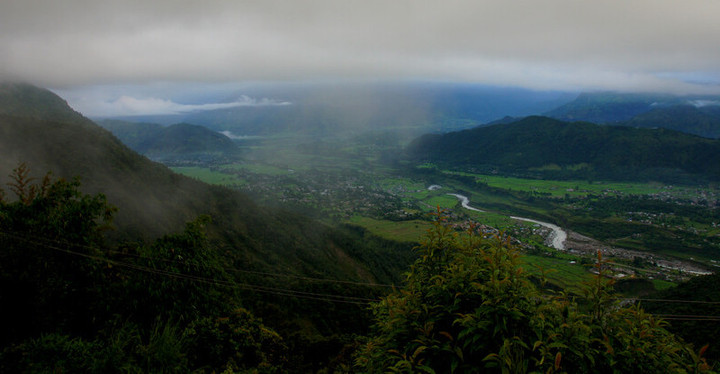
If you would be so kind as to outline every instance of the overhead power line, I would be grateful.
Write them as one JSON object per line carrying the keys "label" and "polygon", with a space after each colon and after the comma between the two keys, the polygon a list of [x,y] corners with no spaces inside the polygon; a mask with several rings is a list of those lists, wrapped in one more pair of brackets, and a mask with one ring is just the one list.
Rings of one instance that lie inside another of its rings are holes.
{"label": "overhead power line", "polygon": [[640,298],[628,298],[624,300],[630,300],[645,301],[652,302],[675,303],[698,304],[720,305],[720,301],[712,301],[692,300],[688,300],[666,299],[662,299]]}
{"label": "overhead power line", "polygon": [[[221,266],[223,270],[239,273],[258,275],[280,278],[286,278],[317,282],[326,283],[334,283],[348,285],[354,285],[368,287],[405,288],[401,285],[352,281],[327,278],[322,278],[302,276],[290,274],[274,273],[234,268],[234,267]],[[185,262],[172,259],[152,257],[115,250],[109,249],[105,249],[87,245],[64,242],[47,238],[35,237],[33,239],[41,239],[44,241],[54,243],[60,245],[70,245],[94,251],[131,257],[143,259],[151,261],[157,261],[182,265],[189,265],[198,268],[202,267],[206,268],[209,266],[202,264]],[[0,233],[22,240],[32,240],[26,237],[0,230]]]}
{"label": "overhead power line", "polygon": [[[241,269],[230,267],[221,267],[225,270],[233,272],[274,277],[278,277],[295,279],[315,282],[332,283],[371,287],[404,288],[402,286],[391,284],[372,283],[352,281],[324,278],[320,278],[294,275],[292,274],[274,273]],[[106,252],[116,254],[154,261],[159,261],[187,265],[187,263],[170,259],[163,259],[127,253],[115,250],[109,250]],[[201,264],[190,264],[197,267],[205,266]]]}
{"label": "overhead power line", "polygon": [[[50,242],[65,246],[69,245],[101,252],[112,253],[140,258],[145,260],[167,262],[185,265],[203,266],[199,264],[190,264],[176,260],[156,258],[133,254],[125,253],[115,250],[107,250],[85,245],[69,243],[42,237],[30,238],[0,230],[0,234],[35,245],[72,255],[83,257],[92,260],[102,262],[129,269],[163,276],[221,286],[249,290],[255,292],[306,299],[362,305],[380,300],[377,299],[302,291],[283,288],[263,286],[247,283],[205,277],[163,270],[76,251],[48,244]],[[367,286],[373,286],[403,288],[393,285],[347,281],[332,279],[307,277],[288,274],[277,274],[223,267],[224,270],[267,276],[291,278],[301,280]],[[720,301],[682,300],[674,299],[632,298],[615,298],[615,300],[692,304],[720,305]],[[720,316],[704,315],[688,315],[652,314],[655,316],[667,320],[694,321],[720,321]],[[38,239],[45,241],[41,243]]]}
{"label": "overhead power line", "polygon": [[0,231],[1,234],[38,246],[64,253],[85,258],[92,260],[130,269],[140,271],[157,275],[227,287],[251,290],[256,292],[307,299],[363,305],[367,305],[370,302],[378,301],[377,299],[321,293],[308,292],[282,288],[262,286],[246,283],[205,277],[168,271],[106,258],[99,256],[74,251],[23,237],[5,232]]}

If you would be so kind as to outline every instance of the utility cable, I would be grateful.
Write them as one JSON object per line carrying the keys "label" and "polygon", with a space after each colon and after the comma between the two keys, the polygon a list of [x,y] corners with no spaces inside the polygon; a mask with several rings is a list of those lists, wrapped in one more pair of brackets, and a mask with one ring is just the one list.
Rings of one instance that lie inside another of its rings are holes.
{"label": "utility cable", "polygon": [[191,275],[162,270],[106,258],[74,251],[31,240],[23,237],[4,232],[0,232],[2,234],[31,244],[60,252],[114,265],[130,269],[158,275],[187,280],[228,287],[246,289],[258,292],[283,296],[288,296],[307,299],[327,301],[363,305],[367,305],[367,303],[378,301],[377,299],[338,295],[317,293],[263,286]]}
{"label": "utility cable", "polygon": [[632,300],[652,302],[676,303],[697,304],[720,305],[720,301],[712,301],[692,300],[688,300],[666,299],[661,299],[639,298],[626,298],[618,300]]}
{"label": "utility cable", "polygon": [[[280,288],[263,286],[191,275],[157,269],[89,254],[78,252],[29,239],[19,235],[0,230],[0,234],[60,252],[135,270],[165,276],[223,286],[246,289],[258,292],[309,299],[341,302],[364,305],[369,302],[377,302],[377,299],[338,295],[317,293]],[[275,274],[264,272],[236,269],[223,267],[223,269],[245,273],[268,276],[285,277],[303,280],[369,286],[377,286],[403,288],[392,285],[367,283],[308,277],[298,276],[287,274]],[[63,245],[73,245],[92,250],[131,256],[147,260],[168,262],[187,265],[186,263],[168,259],[163,259],[125,253],[114,250],[104,250],[96,247],[78,244],[74,244],[46,238],[41,239]],[[615,300],[693,304],[720,305],[720,301],[683,300],[671,299],[631,298],[615,298]],[[659,317],[670,320],[683,320],[684,315],[667,315],[653,314]],[[692,316],[690,320],[697,320],[701,317],[711,321],[720,320],[720,316]],[[201,264],[190,264],[197,266]]]}
{"label": "utility cable", "polygon": [[[222,269],[233,272],[267,276],[274,277],[280,277],[296,279],[317,282],[332,283],[372,287],[405,288],[402,286],[392,284],[372,283],[342,280],[326,278],[321,278],[301,276],[289,274],[283,274],[232,268],[223,266]],[[118,250],[106,249],[80,244],[73,244],[47,238],[42,238],[43,240],[62,245],[70,244],[78,247],[110,254],[115,254],[154,261],[159,261],[169,263],[174,263],[184,265],[190,265],[199,268],[208,266],[201,264],[184,262],[171,259],[167,259],[145,256],[137,254],[127,253]],[[18,239],[26,239],[26,238],[0,230],[0,232]]]}
{"label": "utility cable", "polygon": [[[241,269],[229,267],[223,267],[223,269],[232,272],[249,274],[276,277],[290,278],[315,282],[335,283],[340,284],[374,287],[404,288],[401,286],[390,284],[372,283],[349,281],[335,279],[308,277],[289,274],[273,273]],[[117,254],[155,261],[170,262],[180,264],[188,264],[177,260],[163,259],[139,255],[127,253],[123,253],[122,251],[112,250],[107,250],[107,252]],[[200,264],[191,264],[195,266],[203,266]]]}

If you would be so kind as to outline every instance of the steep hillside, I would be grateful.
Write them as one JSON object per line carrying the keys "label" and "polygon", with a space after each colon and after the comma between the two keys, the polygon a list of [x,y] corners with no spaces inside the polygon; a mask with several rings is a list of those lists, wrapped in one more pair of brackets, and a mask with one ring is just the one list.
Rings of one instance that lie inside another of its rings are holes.
{"label": "steep hillside", "polygon": [[0,82],[0,114],[11,115],[15,115],[37,119],[53,120],[61,122],[77,122],[80,124],[88,125],[90,121],[84,118],[81,114],[69,109],[68,104],[58,96],[47,90],[41,90],[31,85],[22,83],[8,83]]}
{"label": "steep hillside", "polygon": [[450,166],[470,167],[479,170],[561,178],[597,178],[621,180],[673,180],[684,179],[691,181],[700,178],[720,180],[720,165],[710,160],[720,159],[720,142],[663,129],[638,129],[626,127],[596,125],[588,123],[569,123],[545,117],[534,116],[509,124],[483,127],[440,135],[426,135],[414,141],[407,149],[409,157],[416,162],[428,161]]}
{"label": "steep hillside", "polygon": [[120,120],[105,119],[96,121],[99,126],[108,130],[130,148],[141,154],[142,152],[142,144],[148,140],[159,136],[163,130],[163,126],[155,123],[135,122],[124,121]]}
{"label": "steep hillside", "polygon": [[[21,162],[28,163],[37,179],[49,170],[56,177],[70,178],[80,176],[84,192],[106,194],[110,203],[118,207],[113,236],[123,239],[151,238],[183,229],[185,224],[202,214],[209,214],[213,220],[210,233],[218,248],[229,254],[230,260],[245,268],[272,270],[281,268],[288,272],[306,275],[323,275],[347,279],[363,279],[372,280],[393,275],[374,274],[357,256],[371,256],[363,246],[340,244],[351,241],[345,234],[293,213],[273,210],[256,205],[244,195],[224,188],[210,186],[172,172],[164,166],[153,162],[129,149],[110,133],[70,109],[63,100],[48,91],[31,86],[3,84],[0,90],[0,103],[20,103],[0,110],[0,177],[0,185],[4,186],[8,181],[8,174]],[[27,114],[27,108],[35,109]]]}
{"label": "steep hillside", "polygon": [[122,207],[116,218],[116,225],[120,231],[137,236],[154,236],[181,228],[184,223],[200,213],[204,204],[199,200],[201,196],[208,197],[209,192],[197,182],[176,175],[162,165],[153,163],[127,148],[108,132],[98,127],[92,128],[92,122],[61,122],[17,116],[0,115],[0,151],[4,156],[0,162],[0,181],[4,186],[10,171],[21,162],[27,163],[38,178],[46,171],[51,171],[54,176],[69,178],[80,175],[84,190],[90,193],[105,193],[113,204]]}

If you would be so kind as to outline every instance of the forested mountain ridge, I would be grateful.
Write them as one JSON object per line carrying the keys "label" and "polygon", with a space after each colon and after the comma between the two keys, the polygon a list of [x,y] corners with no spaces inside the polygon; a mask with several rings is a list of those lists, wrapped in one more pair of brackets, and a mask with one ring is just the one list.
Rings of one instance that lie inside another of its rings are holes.
{"label": "forested mountain ridge", "polygon": [[513,123],[482,127],[440,135],[431,134],[418,138],[407,147],[407,155],[416,162],[436,162],[447,166],[473,168],[481,171],[561,178],[601,178],[613,180],[656,180],[675,181],[694,178],[720,180],[720,164],[707,161],[720,159],[720,142],[664,129],[640,129],[616,126],[604,126],[581,122],[569,123],[546,117],[531,116]]}

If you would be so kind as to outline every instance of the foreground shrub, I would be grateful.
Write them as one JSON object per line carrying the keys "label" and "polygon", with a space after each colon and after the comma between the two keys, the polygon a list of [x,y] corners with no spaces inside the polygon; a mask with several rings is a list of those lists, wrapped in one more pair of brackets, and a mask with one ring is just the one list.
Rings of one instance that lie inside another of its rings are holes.
{"label": "foreground shrub", "polygon": [[497,237],[484,239],[472,228],[462,235],[445,224],[445,218],[439,210],[435,224],[419,248],[420,257],[410,269],[405,288],[394,292],[373,306],[375,334],[357,356],[356,363],[359,371],[372,373],[393,372],[418,373],[482,373],[487,372],[520,373],[531,372],[560,373],[622,372],[663,373],[709,372],[707,365],[691,348],[664,328],[664,323],[636,307],[622,308],[615,304],[611,295],[611,281],[604,277],[602,258],[596,265],[600,274],[585,286],[585,296],[580,304],[562,294],[552,295],[542,293],[532,284],[520,265],[517,250],[507,238]]}

